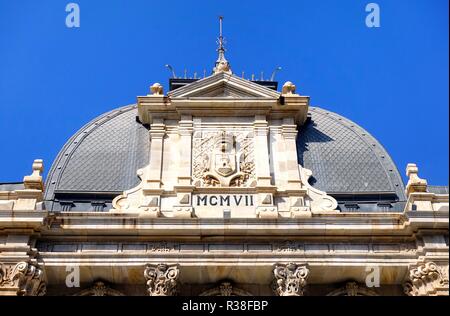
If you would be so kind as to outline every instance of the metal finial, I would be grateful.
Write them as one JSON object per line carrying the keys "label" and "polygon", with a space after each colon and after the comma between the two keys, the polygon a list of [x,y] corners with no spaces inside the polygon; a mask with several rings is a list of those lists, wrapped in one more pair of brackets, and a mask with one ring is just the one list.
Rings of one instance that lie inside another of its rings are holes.
{"label": "metal finial", "polygon": [[274,81],[276,73],[281,70],[283,69],[281,67],[277,67],[272,73],[271,78],[270,76],[270,81]]}
{"label": "metal finial", "polygon": [[215,73],[224,72],[231,73],[230,65],[229,64],[225,57],[225,50],[226,52],[225,46],[224,48],[226,42],[223,36],[223,16],[219,16],[219,36],[217,41],[218,47],[217,52],[218,50],[218,58],[215,64],[215,66],[213,72]]}
{"label": "metal finial", "polygon": [[172,66],[168,64],[166,64],[165,67],[169,69],[170,72],[171,70],[172,76],[175,80],[177,77],[175,72]]}

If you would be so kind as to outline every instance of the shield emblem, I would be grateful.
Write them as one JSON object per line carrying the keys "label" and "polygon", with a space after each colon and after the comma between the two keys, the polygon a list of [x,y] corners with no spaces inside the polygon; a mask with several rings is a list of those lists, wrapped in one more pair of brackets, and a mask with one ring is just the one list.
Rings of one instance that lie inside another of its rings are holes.
{"label": "shield emblem", "polygon": [[236,171],[236,157],[234,153],[221,153],[215,155],[214,168],[216,172],[222,176],[226,177],[232,174]]}

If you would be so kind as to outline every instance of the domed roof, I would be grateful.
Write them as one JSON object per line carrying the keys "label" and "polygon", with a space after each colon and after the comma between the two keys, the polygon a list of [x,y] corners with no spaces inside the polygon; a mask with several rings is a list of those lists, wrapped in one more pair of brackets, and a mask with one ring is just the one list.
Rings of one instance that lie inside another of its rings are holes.
{"label": "domed roof", "polygon": [[[46,201],[54,200],[56,193],[61,192],[65,193],[114,194],[130,189],[139,183],[136,171],[149,163],[149,141],[148,129],[136,120],[137,114],[137,105],[130,105],[107,113],[98,117],[79,130],[64,146],[53,163],[47,179]],[[297,143],[299,156],[298,160],[301,165],[313,171],[313,176],[310,181],[313,186],[332,195],[371,193],[375,194],[394,193],[400,201],[404,200],[404,185],[396,167],[389,155],[376,139],[358,125],[343,117],[319,108],[310,108],[309,118],[300,130]]]}
{"label": "domed roof", "polygon": [[136,171],[149,163],[149,140],[148,129],[136,121],[137,111],[137,105],[129,105],[101,115],[80,129],[64,146],[53,163],[46,181],[46,199],[52,201],[55,191],[74,192],[107,192],[114,193],[121,192],[136,186],[139,182]]}
{"label": "domed roof", "polygon": [[337,114],[312,106],[309,113],[309,119],[300,129],[297,143],[299,163],[303,166],[313,171],[313,175],[309,182],[314,186],[330,194],[357,193],[395,192],[400,199],[404,201],[404,185],[397,168],[389,155],[380,143],[365,130],[353,122]]}

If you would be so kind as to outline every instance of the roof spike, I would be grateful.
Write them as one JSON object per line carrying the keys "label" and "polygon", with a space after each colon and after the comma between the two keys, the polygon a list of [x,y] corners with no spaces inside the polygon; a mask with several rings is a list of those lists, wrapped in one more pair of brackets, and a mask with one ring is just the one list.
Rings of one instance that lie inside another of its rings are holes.
{"label": "roof spike", "polygon": [[219,36],[217,41],[218,47],[217,51],[218,53],[218,58],[216,62],[213,71],[214,75],[215,74],[222,72],[232,74],[229,62],[226,60],[225,56],[225,52],[226,50],[224,46],[226,42],[223,36],[223,16],[219,16]]}

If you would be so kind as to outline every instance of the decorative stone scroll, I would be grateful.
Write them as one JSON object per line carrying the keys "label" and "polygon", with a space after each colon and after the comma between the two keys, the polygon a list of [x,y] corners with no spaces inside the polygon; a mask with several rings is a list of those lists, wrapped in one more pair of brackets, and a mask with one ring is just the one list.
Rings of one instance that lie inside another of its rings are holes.
{"label": "decorative stone scroll", "polygon": [[404,285],[404,291],[407,296],[426,296],[449,295],[448,265],[444,266],[439,266],[433,262],[428,262],[422,264],[417,267],[410,270],[409,275],[409,280]]}
{"label": "decorative stone scroll", "polygon": [[304,289],[307,283],[307,279],[309,275],[309,270],[306,265],[298,265],[294,263],[289,263],[285,265],[283,264],[277,264],[273,270],[275,278],[276,284],[274,284],[275,290],[274,288],[275,293],[279,296],[304,296]]}
{"label": "decorative stone scroll", "polygon": [[[310,208],[311,212],[322,212],[320,211],[329,212],[333,212],[340,213],[336,210],[338,205],[336,200],[331,196],[327,195],[326,192],[321,191],[311,186],[308,181],[312,175],[312,171],[301,166],[299,166],[300,177],[302,184],[308,191],[307,195],[310,202]],[[299,208],[298,213],[304,210]]]}
{"label": "decorative stone scroll", "polygon": [[148,292],[150,296],[172,296],[176,295],[178,278],[179,276],[179,270],[178,265],[174,265],[160,264],[156,265],[148,264],[144,272],[144,276],[147,281]]}
{"label": "decorative stone scroll", "polygon": [[0,293],[5,291],[8,295],[27,296],[42,296],[46,294],[46,285],[44,279],[44,272],[35,265],[25,262],[21,262],[14,265],[7,265],[0,263]]}

